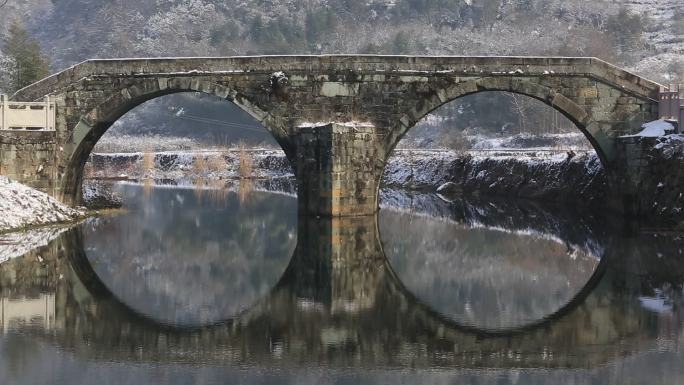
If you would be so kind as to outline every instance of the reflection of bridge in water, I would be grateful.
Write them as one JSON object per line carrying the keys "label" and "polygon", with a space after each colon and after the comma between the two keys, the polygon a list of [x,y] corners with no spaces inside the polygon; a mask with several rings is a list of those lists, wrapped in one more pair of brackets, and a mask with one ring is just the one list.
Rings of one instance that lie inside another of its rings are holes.
{"label": "reflection of bridge in water", "polygon": [[[177,362],[258,366],[295,366],[313,363],[341,367],[596,367],[653,345],[664,327],[657,314],[645,309],[638,301],[646,279],[666,283],[673,272],[665,260],[647,265],[653,270],[640,272],[645,243],[637,239],[611,243],[596,273],[570,303],[538,322],[506,331],[486,331],[460,325],[440,315],[415,299],[403,286],[388,264],[379,241],[376,217],[364,217],[335,220],[301,220],[299,226],[298,246],[286,271],[269,295],[235,318],[209,325],[186,327],[169,325],[137,312],[115,297],[95,273],[85,255],[81,231],[74,228],[42,249],[0,265],[0,295],[4,298],[26,293],[54,295],[54,318],[49,329],[28,328],[27,333],[38,333],[70,352],[100,359],[122,361]],[[35,255],[44,257],[42,265]],[[9,300],[4,307],[13,306]]]}

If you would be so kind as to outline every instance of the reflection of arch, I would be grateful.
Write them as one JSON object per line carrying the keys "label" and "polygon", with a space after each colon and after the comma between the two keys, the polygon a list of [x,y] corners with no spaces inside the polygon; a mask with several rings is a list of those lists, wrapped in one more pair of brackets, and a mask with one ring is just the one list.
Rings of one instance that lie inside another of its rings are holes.
{"label": "reflection of arch", "polygon": [[[269,295],[245,313],[231,320],[197,327],[175,327],[131,311],[126,304],[117,301],[106,288],[98,288],[98,278],[88,266],[90,262],[76,255],[67,259],[66,279],[58,281],[62,297],[59,302],[71,307],[59,312],[61,332],[50,331],[46,337],[69,351],[97,358],[117,361],[195,363],[263,367],[296,366],[312,360],[321,360],[330,366],[359,367],[389,366],[396,367],[564,367],[578,368],[599,366],[631,353],[624,350],[625,342],[652,341],[654,337],[638,328],[644,322],[621,322],[624,313],[623,302],[608,300],[615,277],[608,273],[592,294],[556,318],[513,333],[493,334],[444,323],[440,317],[405,295],[383,261],[371,265],[377,268],[377,298],[371,308],[327,310],[309,297],[295,293],[298,274],[282,279]],[[82,247],[77,230],[67,233],[70,240],[64,246],[68,254],[73,247]],[[600,343],[582,337],[596,333],[597,328],[608,327],[611,332],[600,334]],[[317,250],[310,250],[304,255],[294,255],[302,261],[316,262]],[[363,272],[368,266],[358,266],[353,262],[345,266],[352,273],[359,268]],[[300,268],[311,270],[331,267],[319,263],[315,266],[306,264]],[[349,335],[351,340],[324,340],[323,335],[330,337]],[[548,348],[554,357],[545,358],[538,354],[543,347]],[[272,343],[285,350],[276,355],[270,348]],[[600,317],[587,317],[593,311],[606,312]],[[650,321],[651,314],[643,311],[640,316]],[[91,295],[83,295],[82,282]],[[523,358],[510,357],[511,352]]]}
{"label": "reflection of arch", "polygon": [[451,84],[436,92],[433,96],[419,100],[415,107],[403,115],[396,131],[392,133],[388,146],[387,157],[406,133],[428,114],[438,108],[461,97],[481,92],[492,91],[500,91],[521,94],[538,100],[555,109],[571,120],[590,142],[604,165],[608,165],[612,158],[612,146],[610,140],[601,130],[598,124],[586,110],[570,99],[553,89],[531,81],[513,77],[507,76],[503,77],[487,77]]}
{"label": "reflection of arch", "polygon": [[[385,289],[374,307],[358,313],[330,312],[303,302],[286,285],[275,288],[271,299],[253,314],[234,322],[192,329],[181,329],[129,314],[120,314],[124,309],[105,294],[96,295],[91,282],[83,284],[65,253],[80,241],[63,237],[41,252],[47,264],[34,257],[13,259],[0,264],[3,273],[15,272],[19,289],[44,291],[45,275],[36,275],[34,267],[47,270],[51,285],[46,293],[56,293],[56,324],[48,330],[25,324],[21,330],[29,335],[57,347],[57,351],[94,361],[181,363],[208,365],[238,366],[260,370],[266,367],[298,367],[304,363],[318,362],[330,367],[475,368],[596,368],[652,348],[662,332],[671,337],[672,327],[657,322],[660,316],[644,308],[638,297],[643,294],[637,283],[646,281],[671,282],[668,274],[677,261],[651,258],[652,253],[639,252],[625,254],[623,250],[639,248],[643,240],[625,243],[619,239],[617,249],[611,247],[609,267],[603,280],[582,305],[555,322],[513,335],[488,335],[441,327],[439,320],[408,303],[406,297],[386,289],[396,287],[387,275],[380,281]],[[315,339],[320,335],[330,336],[336,330],[353,338],[347,341]],[[551,355],[544,357],[539,352],[548,350]],[[64,274],[63,279],[56,279],[58,272]],[[10,284],[8,293],[17,293]],[[676,274],[676,282],[681,282],[681,274]],[[621,294],[616,297],[616,286]]]}
{"label": "reflection of arch", "polygon": [[[406,287],[399,276],[394,270],[391,263],[384,250],[384,246],[380,232],[380,226],[377,226],[379,247],[383,256],[387,273],[392,279],[387,280],[389,289],[398,293],[409,302],[413,303],[414,307],[418,309],[414,314],[420,313],[425,320],[433,320],[424,322],[428,324],[439,324],[438,328],[475,335],[479,337],[502,337],[519,335],[529,331],[545,328],[559,320],[582,304],[600,283],[608,267],[607,259],[602,256],[598,265],[580,291],[574,294],[568,302],[555,311],[533,322],[511,328],[493,329],[463,324],[448,317],[426,304]],[[523,224],[520,229],[530,230],[530,226]],[[544,223],[536,223],[539,227],[544,228]],[[562,234],[552,234],[556,237],[561,238]],[[582,232],[586,236],[590,238],[589,234]],[[476,221],[482,223],[479,217]],[[570,243],[564,239],[565,243]],[[532,228],[537,229],[534,225]]]}
{"label": "reflection of arch", "polygon": [[[145,327],[183,334],[240,324],[245,328],[250,320],[262,316],[269,311],[271,301],[277,301],[278,293],[287,292],[297,296],[310,295],[312,300],[331,300],[330,293],[344,296],[346,290],[357,292],[356,288],[348,286],[359,283],[354,279],[361,276],[377,282],[369,282],[369,287],[375,287],[376,291],[370,294],[377,296],[390,296],[407,305],[411,314],[437,329],[448,330],[453,333],[471,335],[479,337],[502,337],[518,335],[549,326],[571,312],[584,301],[602,279],[606,265],[603,259],[581,291],[575,294],[569,302],[553,313],[533,323],[509,329],[491,330],[461,324],[444,316],[422,302],[405,287],[390,265],[378,236],[377,217],[358,219],[357,227],[345,230],[354,239],[347,239],[345,234],[341,232],[341,242],[350,244],[348,252],[336,255],[333,263],[331,256],[324,253],[321,259],[321,250],[334,250],[331,245],[312,248],[309,240],[316,244],[331,239],[299,231],[299,243],[287,268],[268,296],[259,300],[247,309],[231,318],[208,324],[185,326],[170,325],[138,312],[116,297],[100,279],[92,267],[85,253],[82,234],[80,228],[70,230],[65,237],[69,241],[68,252],[69,260],[74,271],[93,296],[107,302],[115,312]],[[300,230],[325,227],[314,221],[313,225],[299,222]],[[376,242],[360,249],[359,244],[367,241]],[[366,230],[366,235],[360,235],[359,228]],[[322,229],[322,233],[328,233],[329,229]],[[388,290],[381,293],[376,290]],[[341,281],[330,282],[336,279]]]}
{"label": "reflection of arch", "polygon": [[213,327],[228,326],[232,325],[239,316],[239,314],[230,319],[221,321],[206,325],[197,325],[185,326],[171,325],[155,319],[132,308],[121,300],[104,284],[95,271],[87,257],[84,246],[82,231],[80,227],[76,227],[69,230],[63,235],[69,265],[83,285],[87,288],[88,292],[97,300],[105,302],[124,318],[140,325],[144,328],[151,329],[157,329],[163,332],[192,332]]}
{"label": "reflection of arch", "polygon": [[436,320],[438,324],[448,330],[455,331],[460,331],[469,334],[473,334],[479,337],[504,337],[517,335],[537,329],[548,327],[556,321],[561,319],[583,303],[586,298],[590,295],[602,280],[607,269],[607,263],[605,258],[602,258],[599,264],[588,281],[579,292],[575,294],[569,302],[554,312],[534,322],[512,328],[500,329],[490,329],[469,325],[461,324],[453,320],[433,309],[424,303],[405,287],[400,279],[387,261],[387,271],[394,278],[387,282],[396,285],[395,289],[401,292],[403,296],[414,302],[423,314],[426,320]]}
{"label": "reflection of arch", "polygon": [[102,103],[92,108],[84,115],[71,132],[70,140],[73,144],[73,148],[69,153],[62,187],[66,199],[76,203],[80,198],[80,188],[82,180],[83,168],[93,148],[97,142],[111,126],[115,122],[128,112],[147,101],[166,95],[184,92],[199,92],[214,96],[233,103],[263,125],[282,147],[291,162],[294,158],[293,148],[289,144],[288,136],[283,127],[269,114],[229,87],[213,82],[202,80],[178,79],[165,79],[148,78],[139,81],[114,93]]}

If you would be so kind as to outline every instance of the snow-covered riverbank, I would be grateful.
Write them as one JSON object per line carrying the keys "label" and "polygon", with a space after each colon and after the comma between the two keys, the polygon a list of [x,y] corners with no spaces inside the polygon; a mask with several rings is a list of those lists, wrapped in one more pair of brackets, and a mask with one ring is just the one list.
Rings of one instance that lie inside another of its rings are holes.
{"label": "snow-covered riverbank", "polygon": [[58,223],[74,221],[86,215],[83,211],[71,208],[62,204],[53,198],[42,192],[38,191],[16,182],[10,180],[4,176],[0,176],[0,232],[5,232],[14,229],[18,229]]}
{"label": "snow-covered riverbank", "polygon": [[165,179],[174,180],[190,178],[199,178],[212,180],[240,178],[242,176],[261,179],[288,177],[293,176],[293,172],[283,150],[259,149],[239,150],[204,150],[119,153],[96,153],[92,154],[86,166],[86,176],[92,178],[145,179]]}
{"label": "snow-covered riverbank", "polygon": [[383,186],[425,191],[434,191],[446,183],[450,183],[465,194],[499,196],[510,198],[520,198],[554,202],[577,202],[586,205],[604,202],[607,189],[607,181],[600,161],[593,151],[580,153],[532,150],[520,151],[473,151],[465,153],[458,153],[447,151],[425,151],[418,150],[397,152],[389,161],[383,177]]}
{"label": "snow-covered riverbank", "polygon": [[[463,153],[446,150],[397,150],[388,162],[383,177],[383,186],[403,189],[435,192],[442,185],[448,182],[455,183],[464,194],[514,197],[559,202],[601,203],[605,197],[607,183],[599,158],[592,152],[569,152],[531,149],[527,150],[482,150]],[[245,158],[245,152],[231,151],[182,152],[93,154],[91,158],[92,177],[142,180],[148,178],[159,180],[206,179],[211,180],[232,179],[240,177],[241,157]],[[249,150],[250,177],[260,179],[284,178],[293,177],[293,172],[283,152],[271,150]]]}

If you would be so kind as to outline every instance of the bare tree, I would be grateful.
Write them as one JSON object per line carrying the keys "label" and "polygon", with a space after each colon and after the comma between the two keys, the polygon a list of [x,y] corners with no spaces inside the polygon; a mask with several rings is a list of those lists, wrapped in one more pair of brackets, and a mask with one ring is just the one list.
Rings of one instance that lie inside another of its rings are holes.
{"label": "bare tree", "polygon": [[520,133],[525,133],[527,130],[527,120],[528,122],[527,114],[530,108],[529,104],[523,99],[527,97],[512,93],[506,92],[505,95],[510,98],[511,104],[515,112],[518,117],[518,121]]}

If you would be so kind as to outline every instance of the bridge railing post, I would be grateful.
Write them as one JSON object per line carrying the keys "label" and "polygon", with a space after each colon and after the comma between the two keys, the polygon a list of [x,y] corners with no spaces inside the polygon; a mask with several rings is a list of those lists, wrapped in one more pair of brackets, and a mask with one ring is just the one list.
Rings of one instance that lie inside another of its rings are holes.
{"label": "bridge railing post", "polygon": [[667,87],[661,87],[659,91],[659,109],[658,107],[659,114],[659,118],[666,118],[671,116],[672,108],[672,101],[674,93]]}
{"label": "bridge railing post", "polygon": [[46,96],[44,100],[45,104],[45,123],[44,127],[48,130],[52,130],[53,129],[53,125],[51,123],[51,114],[50,95]]}
{"label": "bridge railing post", "polygon": [[680,132],[684,131],[684,86],[680,85],[678,86],[679,90],[679,97],[678,95],[679,103],[678,125],[678,132]]}
{"label": "bridge railing post", "polygon": [[681,131],[684,124],[684,97],[682,93],[684,90],[680,85],[668,85],[670,86],[660,88],[659,97],[659,119],[673,120],[678,122],[678,131]]}
{"label": "bridge railing post", "polygon": [[8,107],[7,96],[3,94],[0,94],[0,130],[8,129],[7,128],[7,124],[6,124],[8,112]]}

